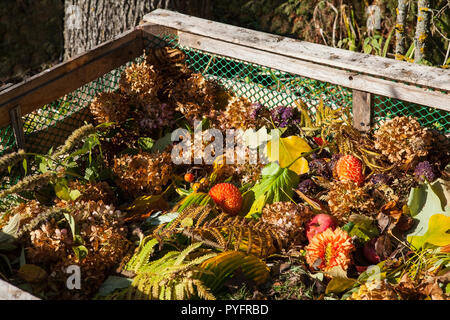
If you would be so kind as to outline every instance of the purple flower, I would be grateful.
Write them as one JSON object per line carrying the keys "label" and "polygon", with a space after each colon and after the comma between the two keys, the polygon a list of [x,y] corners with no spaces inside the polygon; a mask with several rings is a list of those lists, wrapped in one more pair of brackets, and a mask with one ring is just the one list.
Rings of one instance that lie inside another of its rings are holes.
{"label": "purple flower", "polygon": [[314,175],[319,176],[329,179],[333,178],[332,177],[332,172],[329,167],[327,163],[324,159],[315,159],[309,162],[310,175]]}
{"label": "purple flower", "polygon": [[424,177],[430,182],[432,182],[437,179],[437,175],[433,167],[429,162],[430,161],[424,161],[419,163],[418,163],[416,167],[415,166],[414,174],[418,179],[418,180],[422,182],[424,181]]}
{"label": "purple flower", "polygon": [[392,177],[388,175],[384,174],[375,174],[371,177],[370,182],[372,182],[374,184],[379,184],[377,183],[388,185],[392,182]]}
{"label": "purple flower", "polygon": [[298,110],[291,107],[285,106],[281,106],[281,105],[276,107],[271,110],[271,116],[273,121],[276,126],[282,128],[300,123],[300,114]]}
{"label": "purple flower", "polygon": [[320,190],[321,189],[314,181],[310,179],[307,179],[300,182],[297,188],[298,190],[307,195],[313,195],[317,194]]}
{"label": "purple flower", "polygon": [[331,158],[331,161],[328,162],[328,168],[332,171],[333,171],[336,163],[339,159],[340,158],[342,157],[342,154],[333,154]]}

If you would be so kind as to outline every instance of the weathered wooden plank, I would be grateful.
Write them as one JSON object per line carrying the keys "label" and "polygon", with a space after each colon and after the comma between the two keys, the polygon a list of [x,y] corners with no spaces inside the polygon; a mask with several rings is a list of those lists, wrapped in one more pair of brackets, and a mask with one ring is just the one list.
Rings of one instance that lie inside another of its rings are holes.
{"label": "weathered wooden plank", "polygon": [[367,54],[357,53],[345,50],[288,38],[207,20],[161,9],[158,9],[144,16],[145,21],[177,29],[183,31],[244,46],[282,55],[350,71],[422,86],[450,93],[450,70],[442,69],[409,63]]}
{"label": "weathered wooden plank", "polygon": [[20,104],[23,116],[58,98],[68,93],[114,69],[142,54],[143,51],[142,32],[139,28],[125,33],[118,37],[101,45],[86,53],[78,56],[64,63],[58,65],[30,78],[23,82],[8,88],[0,93],[0,127],[7,125],[10,121],[9,112],[14,106]]}
{"label": "weathered wooden plank", "polygon": [[12,285],[5,281],[0,279],[0,300],[40,300],[40,299],[34,296],[29,293],[22,290]]}
{"label": "weathered wooden plank", "polygon": [[379,95],[384,96],[450,111],[450,95],[437,91],[431,91],[417,86],[400,83],[373,77],[366,74],[360,74],[330,66],[323,65],[260,50],[219,40],[179,31],[178,33],[180,45],[213,53],[265,66],[298,75],[322,81],[340,85],[346,87]]}
{"label": "weathered wooden plank", "polygon": [[353,107],[352,105],[353,121],[353,126],[357,129],[361,131],[369,131],[371,128],[372,106],[373,106],[372,94],[367,92],[357,90],[353,90],[353,95],[352,99]]}

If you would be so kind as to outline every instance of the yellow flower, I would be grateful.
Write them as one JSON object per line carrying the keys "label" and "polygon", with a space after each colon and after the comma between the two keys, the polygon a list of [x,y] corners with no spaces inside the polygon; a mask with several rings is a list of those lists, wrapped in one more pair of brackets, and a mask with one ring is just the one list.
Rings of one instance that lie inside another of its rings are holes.
{"label": "yellow flower", "polygon": [[337,227],[334,231],[329,227],[327,230],[314,236],[310,243],[306,248],[306,261],[311,266],[315,265],[319,270],[328,271],[335,267],[340,267],[346,271],[351,261],[350,254],[354,248],[354,247],[351,241],[351,237],[343,230]]}

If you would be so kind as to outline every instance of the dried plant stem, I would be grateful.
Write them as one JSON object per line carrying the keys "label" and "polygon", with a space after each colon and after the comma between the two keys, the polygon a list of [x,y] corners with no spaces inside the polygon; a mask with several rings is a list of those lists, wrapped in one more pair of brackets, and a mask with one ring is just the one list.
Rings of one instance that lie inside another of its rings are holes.
{"label": "dried plant stem", "polygon": [[24,178],[15,185],[7,189],[0,192],[0,198],[2,198],[8,195],[15,193],[20,192],[24,190],[31,189],[48,184],[52,176],[52,174],[48,173],[44,173],[46,174],[43,174],[28,176]]}

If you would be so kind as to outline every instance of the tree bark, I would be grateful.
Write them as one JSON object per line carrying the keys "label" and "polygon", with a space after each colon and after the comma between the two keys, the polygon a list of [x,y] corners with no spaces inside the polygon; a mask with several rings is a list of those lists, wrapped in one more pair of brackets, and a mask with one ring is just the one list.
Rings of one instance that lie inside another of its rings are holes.
{"label": "tree bark", "polygon": [[406,52],[406,41],[405,32],[407,13],[408,0],[398,0],[397,13],[397,17],[395,29],[396,31],[395,59],[402,60]]}
{"label": "tree bark", "polygon": [[99,0],[65,0],[64,48],[65,52],[64,57],[66,59],[82,53],[103,42],[108,40],[121,33],[138,25],[144,14],[156,9],[161,8],[173,10],[188,14],[206,18],[210,18],[212,13],[212,0]]}
{"label": "tree bark", "polygon": [[430,31],[431,14],[430,5],[430,0],[418,0],[418,13],[416,29],[415,40],[415,63],[422,63],[426,56],[426,41],[429,35]]}

